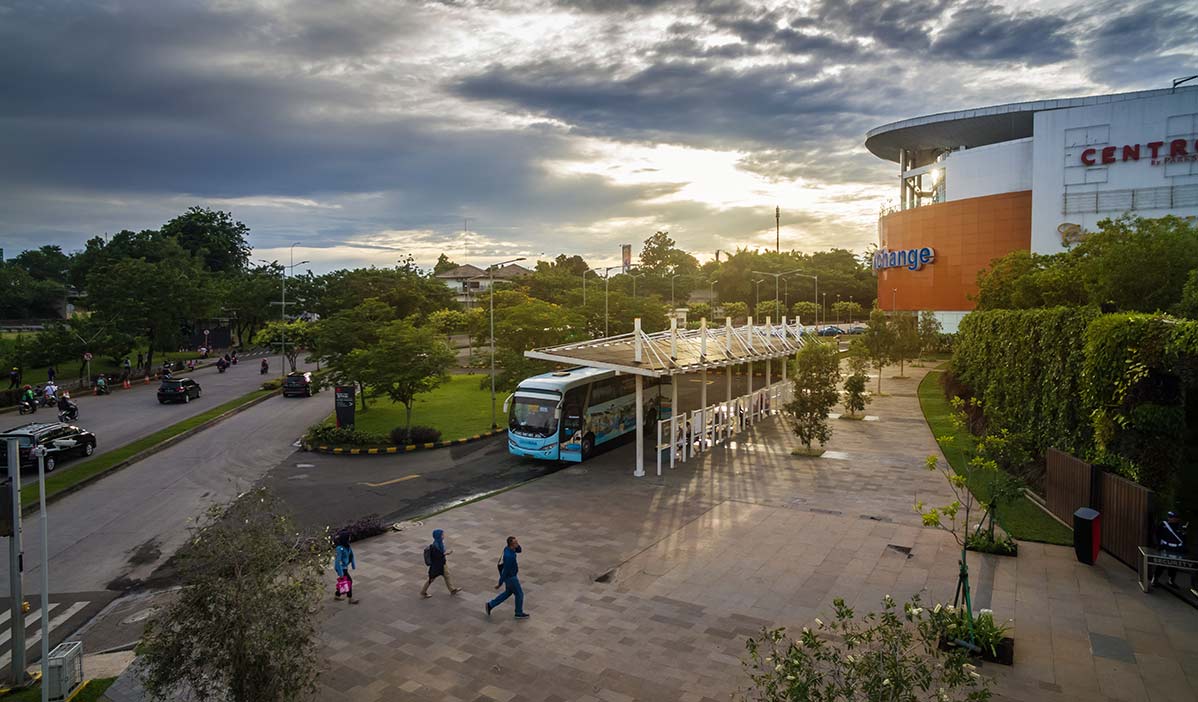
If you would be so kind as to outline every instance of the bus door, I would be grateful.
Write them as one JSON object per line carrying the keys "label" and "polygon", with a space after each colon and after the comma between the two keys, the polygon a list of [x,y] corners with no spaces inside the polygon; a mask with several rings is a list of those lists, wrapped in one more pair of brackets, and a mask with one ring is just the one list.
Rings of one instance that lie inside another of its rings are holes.
{"label": "bus door", "polygon": [[587,393],[592,384],[589,384],[567,390],[561,406],[560,451],[562,460],[581,460],[581,440],[587,423],[586,419]]}

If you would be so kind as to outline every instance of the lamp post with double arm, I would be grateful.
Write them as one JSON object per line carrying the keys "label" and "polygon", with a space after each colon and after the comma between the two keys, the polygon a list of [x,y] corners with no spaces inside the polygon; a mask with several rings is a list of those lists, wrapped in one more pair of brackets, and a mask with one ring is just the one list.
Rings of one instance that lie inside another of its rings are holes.
{"label": "lamp post with double arm", "polygon": [[496,416],[495,345],[494,294],[494,288],[495,284],[494,275],[495,270],[510,264],[525,260],[525,256],[490,265],[487,269],[489,283],[489,300],[490,356],[491,412],[492,423],[492,430],[497,429]]}

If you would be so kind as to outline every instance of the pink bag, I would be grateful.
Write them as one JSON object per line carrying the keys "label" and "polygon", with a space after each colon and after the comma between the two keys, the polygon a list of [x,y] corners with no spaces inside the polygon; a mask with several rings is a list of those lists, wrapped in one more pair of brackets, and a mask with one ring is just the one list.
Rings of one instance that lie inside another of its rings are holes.
{"label": "pink bag", "polygon": [[350,592],[351,584],[351,579],[347,576],[344,575],[339,577],[336,583],[336,590],[337,594],[347,594]]}

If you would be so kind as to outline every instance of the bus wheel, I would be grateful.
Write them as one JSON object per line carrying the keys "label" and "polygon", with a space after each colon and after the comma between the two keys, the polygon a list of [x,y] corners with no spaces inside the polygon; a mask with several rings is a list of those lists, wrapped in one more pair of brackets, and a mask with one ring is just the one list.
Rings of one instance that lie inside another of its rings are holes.
{"label": "bus wheel", "polygon": [[593,436],[589,434],[584,437],[581,443],[581,456],[584,461],[590,458],[593,452],[594,444]]}

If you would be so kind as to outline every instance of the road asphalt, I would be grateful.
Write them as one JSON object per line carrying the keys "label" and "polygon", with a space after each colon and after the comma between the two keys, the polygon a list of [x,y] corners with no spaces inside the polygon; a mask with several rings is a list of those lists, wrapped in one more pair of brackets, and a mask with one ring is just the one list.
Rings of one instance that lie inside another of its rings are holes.
{"label": "road asphalt", "polygon": [[[55,502],[48,506],[52,593],[132,588],[151,574],[186,538],[188,528],[213,504],[225,502],[252,486],[269,469],[297,449],[293,445],[306,427],[332,412],[332,392],[321,392],[311,398],[274,397]],[[24,519],[25,583],[32,588],[40,577],[40,514]],[[220,401],[206,392],[202,402],[160,410],[166,414],[178,409],[189,411],[198,404],[210,408]],[[240,388],[228,388],[231,397],[252,388],[257,371]],[[149,398],[156,410],[158,406],[149,393],[133,391],[126,401]],[[0,557],[0,582],[8,582],[8,560]],[[171,414],[170,423],[180,419]]]}
{"label": "road asphalt", "polygon": [[[188,418],[197,415],[257,389],[266,378],[277,378],[283,366],[282,356],[267,357],[273,374],[263,377],[259,372],[260,358],[248,359],[222,373],[214,367],[198,370],[194,373],[176,372],[174,377],[191,377],[202,387],[201,397],[188,403],[159,404],[155,396],[159,383],[153,380],[148,384],[138,382],[129,390],[117,390],[106,396],[77,395],[72,398],[79,406],[79,418],[72,423],[94,433],[98,440],[95,457]],[[11,412],[0,415],[0,426],[6,431],[30,422],[57,421],[57,409],[43,408],[31,416]],[[83,459],[72,458],[62,461],[57,472],[68,471],[84,463]],[[35,481],[37,472],[25,470],[23,474],[23,484]]]}

